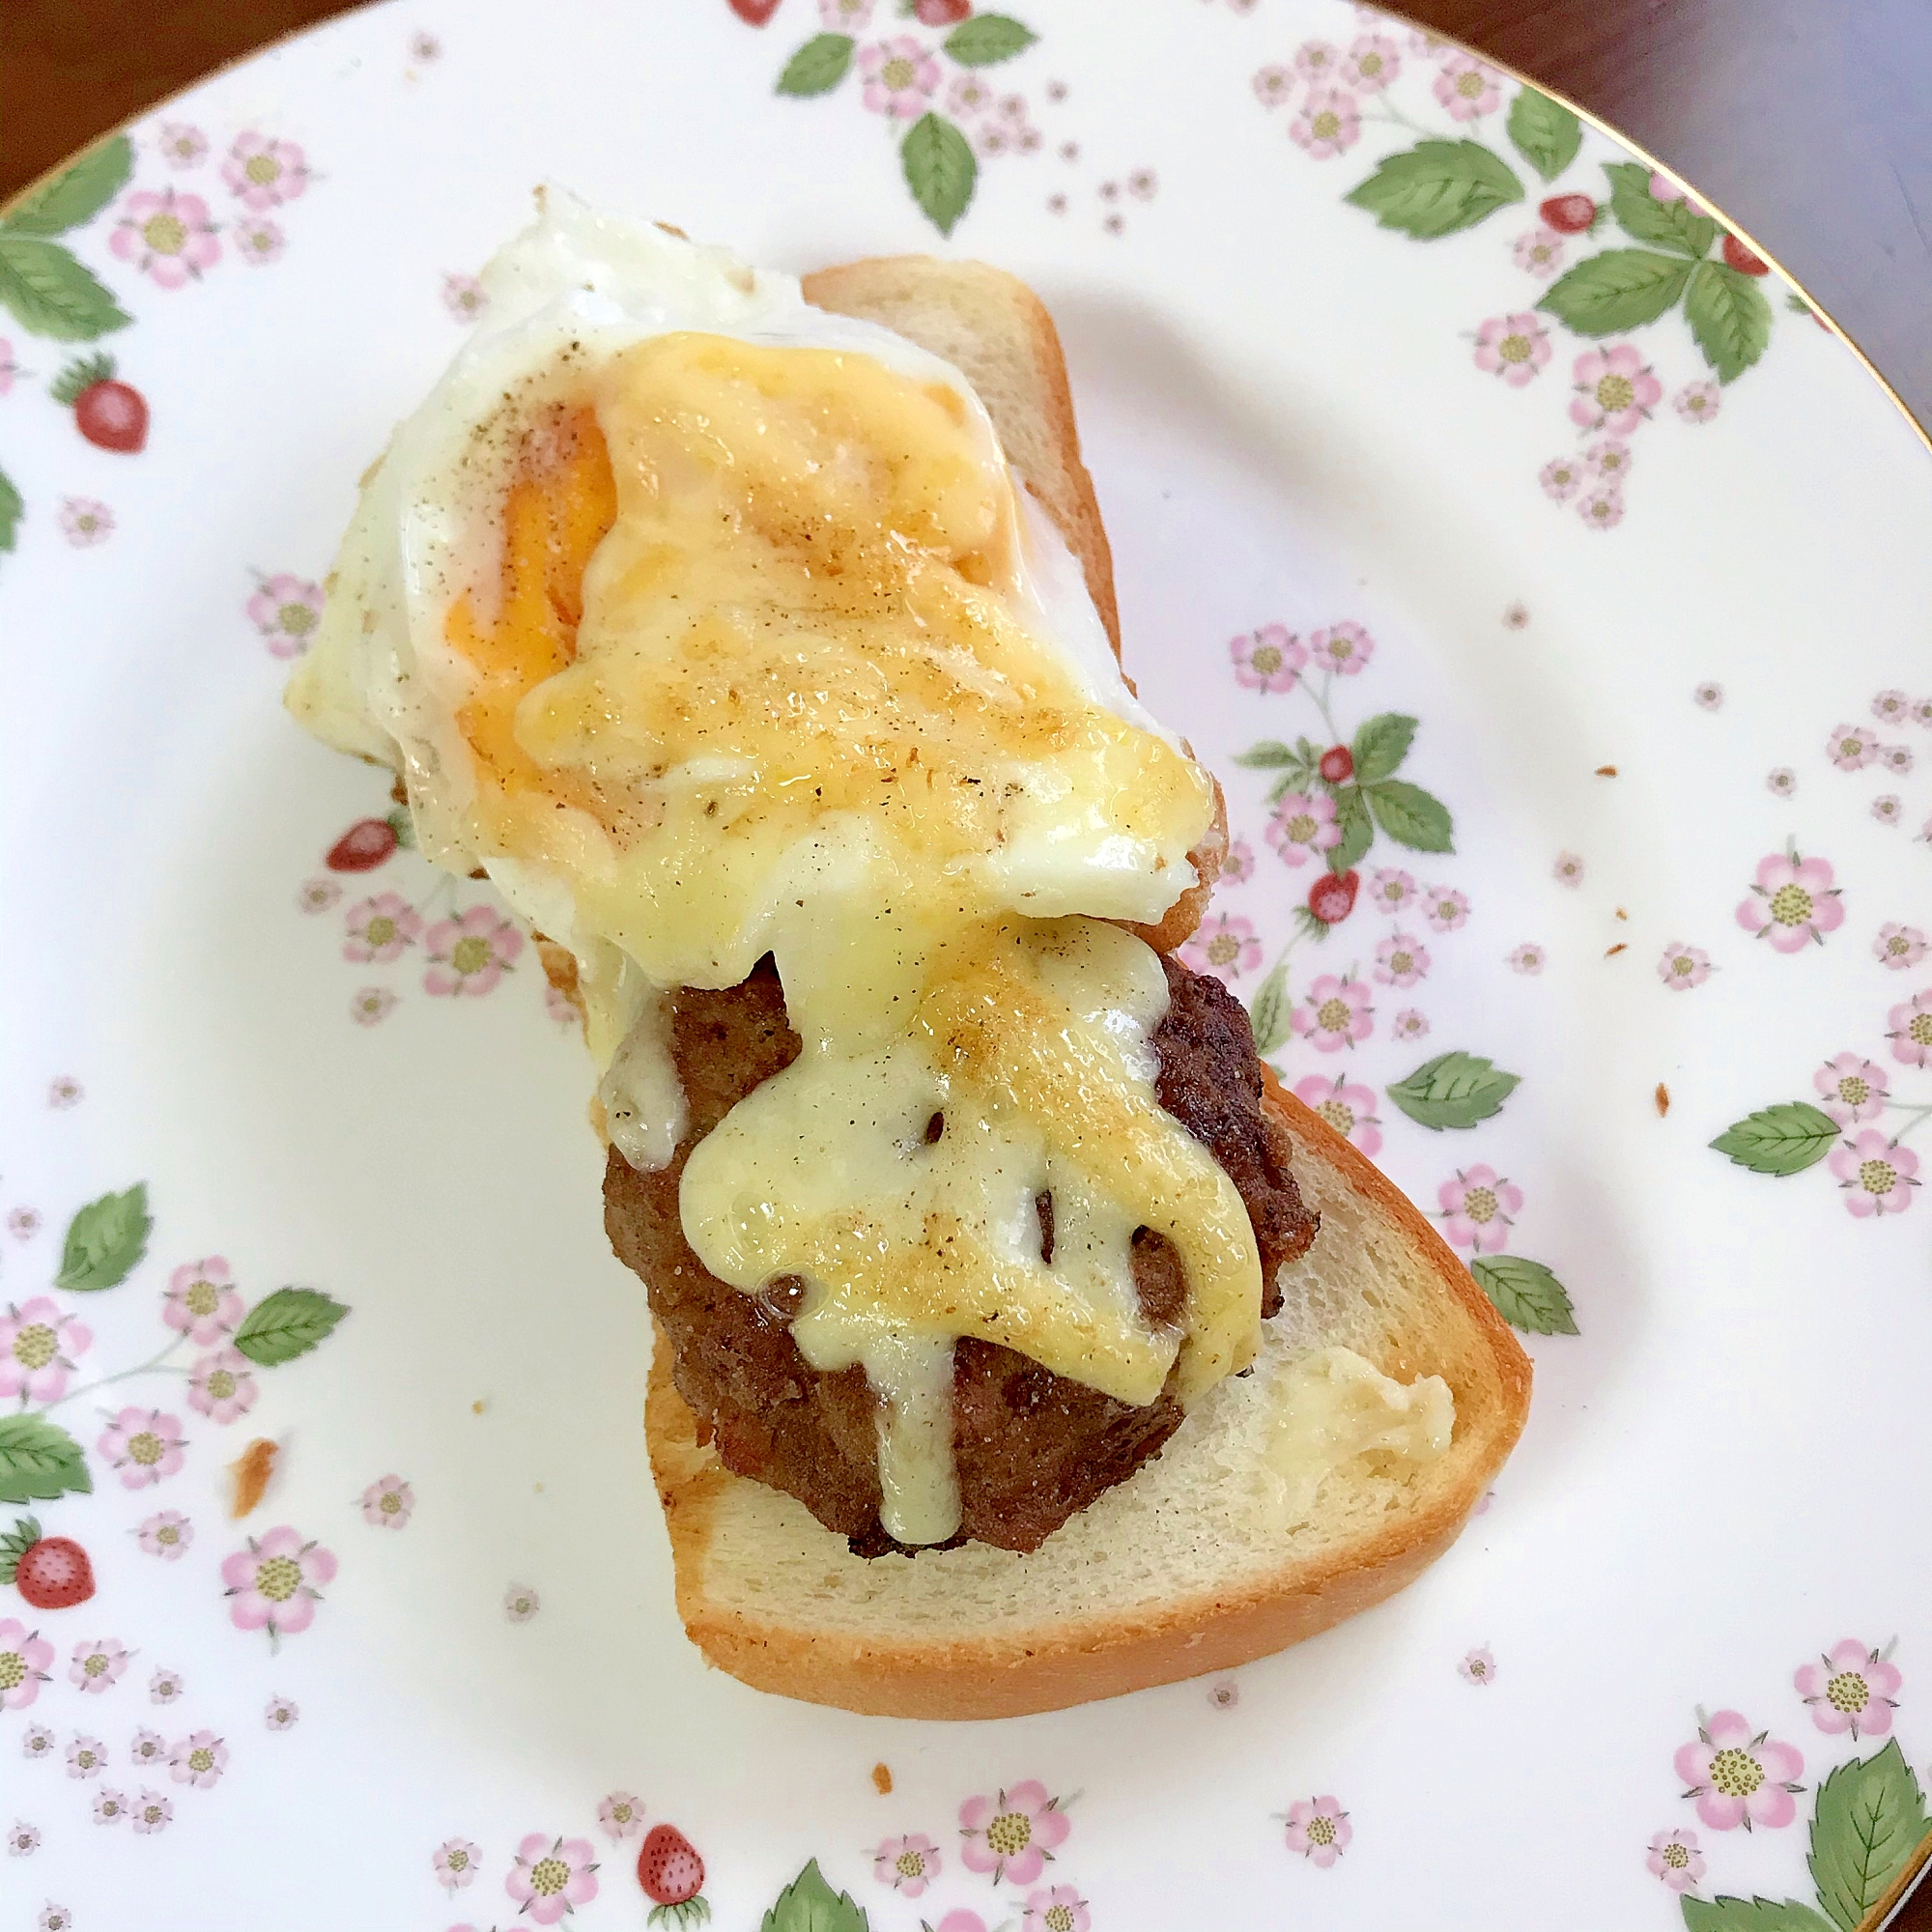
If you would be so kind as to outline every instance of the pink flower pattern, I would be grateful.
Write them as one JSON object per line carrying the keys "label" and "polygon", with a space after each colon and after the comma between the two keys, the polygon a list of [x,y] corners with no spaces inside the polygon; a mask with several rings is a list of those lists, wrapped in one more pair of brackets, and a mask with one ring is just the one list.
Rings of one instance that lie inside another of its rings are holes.
{"label": "pink flower pattern", "polygon": [[1508,1231],[1523,1204],[1522,1190],[1487,1164],[1479,1164],[1439,1184],[1438,1203],[1446,1238],[1456,1246],[1469,1248],[1478,1255],[1503,1252],[1508,1243]]}
{"label": "pink flower pattern", "polygon": [[156,1409],[130,1406],[120,1409],[97,1442],[97,1453],[118,1472],[124,1487],[131,1490],[152,1486],[178,1472],[185,1463],[185,1439],[179,1417]]}
{"label": "pink flower pattern", "polygon": [[1479,1687],[1486,1687],[1493,1682],[1498,1670],[1494,1658],[1487,1647],[1478,1647],[1469,1651],[1458,1665],[1458,1672],[1466,1682]]}
{"label": "pink flower pattern", "polygon": [[136,1534],[140,1548],[146,1552],[170,1562],[179,1560],[192,1544],[194,1534],[191,1521],[177,1511],[167,1510],[151,1515],[138,1527]]}
{"label": "pink flower pattern", "polygon": [[223,181],[244,207],[258,213],[303,195],[311,177],[301,147],[292,142],[280,141],[250,129],[237,137],[221,169]]}
{"label": "pink flower pattern", "polygon": [[1466,923],[1469,908],[1466,896],[1458,890],[1428,886],[1421,889],[1426,917],[1433,929],[1439,932],[1458,929]]}
{"label": "pink flower pattern", "polygon": [[277,223],[263,216],[246,216],[231,229],[231,238],[242,260],[251,266],[265,266],[277,260],[285,251],[286,238]]}
{"label": "pink flower pattern", "polygon": [[1354,146],[1360,135],[1360,113],[1355,97],[1342,88],[1311,88],[1289,128],[1291,138],[1313,158],[1323,161]]}
{"label": "pink flower pattern", "polygon": [[365,1489],[359,1500],[364,1521],[370,1525],[394,1530],[406,1528],[413,1512],[415,1499],[412,1485],[393,1473],[379,1478]]}
{"label": "pink flower pattern", "polygon": [[1917,967],[1926,956],[1929,948],[1926,934],[1919,928],[1888,922],[1881,928],[1873,947],[1874,955],[1889,970],[1898,971]]}
{"label": "pink flower pattern", "polygon": [[1525,311],[1489,319],[1477,327],[1474,359],[1477,369],[1496,375],[1510,386],[1520,387],[1528,384],[1549,361],[1552,352],[1548,332],[1533,313]]}
{"label": "pink flower pattern", "polygon": [[19,1305],[9,1303],[0,1315],[0,1399],[19,1398],[28,1403],[49,1403],[61,1398],[78,1360],[92,1345],[92,1330],[49,1296],[38,1295]]}
{"label": "pink flower pattern", "polygon": [[116,526],[113,512],[105,502],[80,497],[66,497],[56,520],[66,541],[76,548],[89,548],[105,541]]}
{"label": "pink flower pattern", "polygon": [[1539,479],[1546,494],[1557,501],[1569,500],[1581,489],[1585,480],[1585,471],[1579,460],[1572,458],[1557,458],[1547,464],[1539,473]]}
{"label": "pink flower pattern", "polygon": [[467,273],[445,272],[441,279],[440,295],[442,304],[454,321],[468,324],[477,320],[488,310],[489,298],[480,282],[475,276]]}
{"label": "pink flower pattern", "polygon": [[457,1835],[443,1841],[432,1855],[431,1862],[439,1883],[450,1892],[467,1888],[475,1881],[482,1854],[476,1845]]}
{"label": "pink flower pattern", "polygon": [[600,1826],[615,1843],[640,1833],[643,1828],[644,1806],[634,1794],[617,1790],[610,1794],[599,1804],[598,1812]]}
{"label": "pink flower pattern", "polygon": [[308,648],[324,610],[325,594],[321,585],[287,572],[257,577],[257,590],[246,600],[245,611],[272,656],[285,660],[300,655]]}
{"label": "pink flower pattern", "polygon": [[1840,1126],[1876,1118],[1884,1110],[1889,1094],[1889,1079],[1883,1068],[1854,1053],[1842,1053],[1819,1068],[1813,1078],[1817,1091],[1826,1100],[1825,1110]]}
{"label": "pink flower pattern", "polygon": [[1513,971],[1524,976],[1533,977],[1540,975],[1547,963],[1547,954],[1543,947],[1533,942],[1527,942],[1518,946],[1507,956],[1507,962]]}
{"label": "pink flower pattern", "polygon": [[1257,968],[1262,963],[1263,950],[1250,920],[1224,913],[1208,916],[1179,951],[1182,961],[1194,972],[1213,975],[1226,982]]}
{"label": "pink flower pattern", "polygon": [[234,1287],[229,1265],[225,1258],[218,1255],[185,1264],[172,1271],[162,1312],[164,1322],[203,1349],[222,1345],[240,1324],[245,1308],[242,1296]]}
{"label": "pink flower pattern", "polygon": [[1375,640],[1360,623],[1342,621],[1330,627],[1313,632],[1308,640],[1311,658],[1331,672],[1350,676],[1357,675],[1366,668],[1375,652]]}
{"label": "pink flower pattern", "polygon": [[1244,838],[1236,838],[1231,840],[1223,860],[1219,876],[1221,880],[1230,883],[1240,883],[1253,876],[1255,868],[1255,855],[1253,849]]}
{"label": "pink flower pattern", "polygon": [[1037,1889],[1029,1893],[1021,1917],[1022,1932],[1091,1932],[1091,1916],[1087,1903],[1071,1885]]}
{"label": "pink flower pattern", "polygon": [[1300,79],[1311,86],[1327,83],[1333,79],[1342,59],[1341,50],[1329,42],[1311,39],[1300,46],[1293,57],[1293,68]]}
{"label": "pink flower pattern", "polygon": [[1662,394],[1661,384],[1636,349],[1626,342],[1605,351],[1590,351],[1577,357],[1573,372],[1575,393],[1569,410],[1572,420],[1584,430],[1626,439],[1646,420]]}
{"label": "pink flower pattern", "polygon": [[1811,1712],[1815,1727],[1828,1734],[1850,1733],[1854,1741],[1889,1734],[1903,1677],[1885,1651],[1870,1649],[1858,1640],[1847,1638],[1836,1644],[1815,1663],[1803,1664],[1795,1674],[1794,1685]]}
{"label": "pink flower pattern", "polygon": [[37,1699],[41,1685],[48,1680],[48,1667],[54,1657],[53,1646],[15,1618],[0,1619],[0,1709],[14,1710],[28,1707]]}
{"label": "pink flower pattern", "polygon": [[188,1406],[223,1425],[234,1422],[252,1407],[260,1392],[246,1357],[231,1346],[200,1358],[191,1370],[187,1397]]}
{"label": "pink flower pattern", "polygon": [[971,1871],[990,1874],[996,1885],[1004,1880],[1019,1887],[1035,1884],[1070,1831],[1070,1822],[1041,1782],[1030,1778],[991,1796],[974,1796],[963,1803],[958,1813],[964,1865]]}
{"label": "pink flower pattern", "polygon": [[1649,1869],[1671,1891],[1681,1893],[1694,1888],[1701,1879],[1707,1863],[1697,1848],[1697,1833],[1688,1830],[1659,1832],[1651,1840],[1646,1861]]}
{"label": "pink flower pattern", "polygon": [[1381,1125],[1376,1115],[1375,1090],[1337,1074],[1332,1081],[1323,1075],[1309,1075],[1296,1084],[1293,1093],[1338,1133],[1354,1144],[1366,1157],[1374,1158],[1382,1145]]}
{"label": "pink flower pattern", "polygon": [[1254,634],[1241,634],[1231,640],[1230,649],[1237,684],[1245,688],[1281,694],[1293,690],[1309,655],[1299,639],[1278,623],[1258,627]]}
{"label": "pink flower pattern", "polygon": [[1840,771],[1855,771],[1870,765],[1879,756],[1879,747],[1876,735],[1854,722],[1836,725],[1828,738],[1825,749],[1832,763]]}
{"label": "pink flower pattern", "polygon": [[486,903],[468,908],[459,918],[441,920],[430,927],[424,941],[432,962],[425,974],[424,987],[431,995],[485,995],[494,988],[523,950],[524,933]]}
{"label": "pink flower pattern", "polygon": [[1876,1130],[1868,1128],[1837,1145],[1826,1163],[1839,1182],[1848,1211],[1859,1218],[1903,1211],[1912,1205],[1918,1165],[1918,1154]]}
{"label": "pink flower pattern", "polygon": [[1369,987],[1352,979],[1323,974],[1313,982],[1303,1003],[1293,1009],[1290,1016],[1291,1028],[1320,1052],[1335,1052],[1370,1037],[1373,1032],[1373,1009]]}
{"label": "pink flower pattern", "polygon": [[112,1687],[125,1672],[130,1654],[117,1638],[76,1643],[70,1660],[69,1680],[85,1694],[102,1694]]}
{"label": "pink flower pattern", "polygon": [[1430,1030],[1430,1022],[1424,1014],[1413,1009],[1404,1009],[1396,1013],[1391,1024],[1391,1037],[1400,1039],[1414,1039],[1426,1037]]}
{"label": "pink flower pattern", "polygon": [[164,1794],[144,1788],[128,1806],[128,1816],[135,1833],[156,1833],[165,1829],[173,1817],[172,1803]]}
{"label": "pink flower pattern", "polygon": [[1673,1762],[1702,1823],[1719,1832],[1762,1825],[1775,1830],[1790,1824],[1797,1813],[1792,1794],[1804,1788],[1796,1783],[1804,1769],[1803,1755],[1794,1747],[1755,1731],[1737,1711],[1723,1710],[1700,1723],[1697,1739],[1679,1747]]}
{"label": "pink flower pattern", "polygon": [[422,935],[424,921],[401,895],[389,892],[356,902],[345,915],[344,959],[356,963],[390,963]]}
{"label": "pink flower pattern", "polygon": [[168,122],[161,125],[156,136],[156,151],[166,165],[179,171],[198,166],[207,154],[210,146],[207,137],[199,128],[181,122]]}
{"label": "pink flower pattern", "polygon": [[1306,1858],[1311,1864],[1324,1869],[1333,1865],[1351,1840],[1352,1831],[1349,1816],[1332,1795],[1293,1803],[1287,1814],[1285,1840],[1289,1849]]}
{"label": "pink flower pattern", "polygon": [[1721,390],[1719,384],[1713,380],[1689,382],[1673,398],[1673,408],[1684,420],[1692,423],[1706,423],[1715,419],[1720,410]]}
{"label": "pink flower pattern", "polygon": [[222,1740],[213,1731],[199,1730],[172,1746],[169,1760],[173,1779],[196,1789],[211,1789],[219,1781],[229,1760],[229,1751]]}
{"label": "pink flower pattern", "polygon": [[1311,856],[1333,848],[1343,838],[1333,798],[1324,792],[1310,793],[1292,790],[1278,801],[1265,830],[1265,838],[1285,864],[1298,867]]}
{"label": "pink flower pattern", "polygon": [[862,48],[856,60],[862,82],[865,108],[896,120],[914,119],[924,113],[942,74],[937,61],[915,39],[904,35]]}
{"label": "pink flower pattern", "polygon": [[1399,75],[1402,63],[1401,54],[1394,42],[1382,34],[1371,33],[1357,38],[1351,44],[1342,68],[1342,78],[1347,85],[1359,93],[1380,93]]}
{"label": "pink flower pattern", "polygon": [[941,1862],[938,1847],[928,1838],[919,1833],[883,1839],[873,1853],[875,1880],[911,1898],[920,1896],[939,1874]]}
{"label": "pink flower pattern", "polygon": [[[358,1026],[370,1027],[380,1023],[398,1004],[396,995],[384,988],[371,985],[360,988],[351,996],[349,1009],[351,1017]],[[549,993],[555,993],[554,987],[546,987]],[[571,1017],[575,1017],[575,1009],[571,1008]]]}
{"label": "pink flower pattern", "polygon": [[1891,1042],[1892,1057],[1902,1064],[1924,1067],[1932,1065],[1932,986],[1920,990],[1910,1000],[1893,1007],[1888,1012],[1888,1037]]}
{"label": "pink flower pattern", "polygon": [[1492,112],[1501,104],[1501,76],[1472,56],[1458,52],[1442,63],[1434,84],[1435,97],[1456,122],[1467,121]]}
{"label": "pink flower pattern", "polygon": [[1708,955],[1703,950],[1679,941],[1672,941],[1664,950],[1658,962],[1657,971],[1664,985],[1674,991],[1688,990],[1705,983],[1713,970]]}
{"label": "pink flower pattern", "polygon": [[599,1893],[592,1844],[586,1839],[554,1837],[537,1832],[522,1838],[511,1871],[504,1880],[505,1890],[518,1904],[520,1914],[542,1925],[552,1925]]}
{"label": "pink flower pattern", "polygon": [[1295,78],[1288,68],[1278,65],[1270,65],[1259,70],[1253,77],[1252,86],[1257,98],[1264,108],[1272,109],[1292,98],[1295,87]]}
{"label": "pink flower pattern", "polygon": [[1751,891],[1753,895],[1739,903],[1735,916],[1740,926],[1768,941],[1778,952],[1791,953],[1816,943],[1842,924],[1845,914],[1831,864],[1820,858],[1802,859],[1795,847],[1784,854],[1771,854],[1760,862]]}
{"label": "pink flower pattern", "polygon": [[1381,867],[1373,872],[1369,883],[1368,899],[1377,909],[1393,914],[1402,911],[1413,901],[1417,894],[1416,881],[1406,870],[1395,867]]}
{"label": "pink flower pattern", "polygon": [[1621,491],[1612,484],[1599,483],[1587,491],[1577,504],[1577,514],[1589,528],[1604,530],[1615,527],[1623,519],[1625,508]]}
{"label": "pink flower pattern", "polygon": [[311,1626],[322,1587],[332,1580],[338,1568],[336,1556],[313,1540],[305,1541],[292,1526],[279,1525],[224,1559],[220,1570],[234,1625],[243,1631],[268,1630],[272,1647],[285,1635],[298,1634]]}
{"label": "pink flower pattern", "polygon": [[107,244],[112,255],[133,264],[163,289],[177,289],[200,277],[220,259],[222,247],[205,201],[199,196],[180,192],[170,185],[159,193],[137,191],[125,198]]}
{"label": "pink flower pattern", "polygon": [[1397,930],[1378,946],[1374,978],[1378,983],[1406,989],[1426,977],[1431,965],[1431,954],[1411,934]]}
{"label": "pink flower pattern", "polygon": [[1565,257],[1565,242],[1557,232],[1547,227],[1540,227],[1520,237],[1514,245],[1513,253],[1516,265],[1539,280],[1548,280],[1561,267]]}

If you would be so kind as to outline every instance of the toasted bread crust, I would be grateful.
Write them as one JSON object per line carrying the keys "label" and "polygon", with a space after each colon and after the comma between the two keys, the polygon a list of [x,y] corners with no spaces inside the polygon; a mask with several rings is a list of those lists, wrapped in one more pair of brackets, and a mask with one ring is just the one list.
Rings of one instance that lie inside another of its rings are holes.
{"label": "toasted bread crust", "polygon": [[[679,1617],[708,1661],[757,1689],[874,1715],[960,1719],[1030,1715],[1235,1666],[1295,1643],[1399,1591],[1449,1547],[1516,1441],[1527,1415],[1531,1366],[1506,1324],[1421,1213],[1350,1144],[1270,1079],[1267,1100],[1295,1139],[1298,1160],[1322,1165],[1410,1250],[1432,1265],[1443,1297],[1443,1323],[1474,1346],[1480,1371],[1457,1392],[1458,1475],[1381,1529],[1322,1559],[1286,1564],[1277,1574],[1123,1614],[991,1634],[977,1631],[898,1642],[845,1637],[824,1626],[755,1618],[715,1602],[706,1583],[716,1512],[734,1478],[696,1439],[692,1417],[670,1383],[665,1348],[655,1353],[646,1406],[646,1440],[670,1536]],[[1405,1372],[1425,1375],[1435,1367],[1424,1337]],[[1050,1541],[1025,1563],[1053,1563]]]}

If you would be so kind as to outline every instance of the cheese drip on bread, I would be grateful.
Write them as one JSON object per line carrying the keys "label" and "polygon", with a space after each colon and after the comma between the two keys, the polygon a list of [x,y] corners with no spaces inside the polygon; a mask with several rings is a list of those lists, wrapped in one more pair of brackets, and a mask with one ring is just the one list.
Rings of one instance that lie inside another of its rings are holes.
{"label": "cheese drip on bread", "polygon": [[[633,1165],[663,1165],[684,1129],[661,1017],[669,988],[733,986],[771,953],[803,1051],[690,1152],[679,1197],[686,1236],[707,1268],[750,1295],[787,1276],[804,1284],[790,1330],[811,1367],[863,1365],[877,1395],[884,1528],[908,1545],[945,1541],[959,1523],[951,1452],[952,1347],[973,1334],[1127,1403],[1194,1399],[1253,1356],[1263,1290],[1254,1234],[1234,1183],[1157,1100],[1151,1036],[1167,1006],[1161,962],[1116,921],[1154,924],[1186,887],[1215,807],[1208,778],[1133,701],[1061,542],[1017,488],[980,404],[954,370],[881,330],[805,309],[794,284],[641,231],[588,236],[573,211],[551,220],[497,277],[516,306],[557,257],[615,259],[623,270],[534,303],[457,369],[370,478],[317,649],[293,685],[291,705],[323,735],[402,768],[427,850],[454,866],[482,865],[521,913],[575,953],[607,1122]],[[1179,1322],[1156,1328],[1135,1295],[1131,1242],[1146,1228],[1174,1244],[1189,1284]],[[648,316],[625,284],[652,271],[681,297]],[[1054,1199],[1050,1260],[1035,1203]]]}

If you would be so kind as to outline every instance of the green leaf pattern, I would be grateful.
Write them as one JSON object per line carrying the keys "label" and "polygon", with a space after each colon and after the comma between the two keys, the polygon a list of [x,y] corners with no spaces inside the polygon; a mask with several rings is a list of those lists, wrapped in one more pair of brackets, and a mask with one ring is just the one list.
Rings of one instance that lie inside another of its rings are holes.
{"label": "green leaf pattern", "polygon": [[1610,183],[1611,215],[1632,239],[1650,246],[1673,251],[1695,261],[1703,258],[1722,229],[1712,217],[1696,212],[1687,200],[1662,201],[1651,193],[1651,169],[1637,162],[1605,164],[1605,172]]}
{"label": "green leaf pattern", "polygon": [[1373,174],[1344,198],[1350,204],[1375,214],[1380,225],[1424,241],[1435,239],[1474,226],[1503,207],[1524,199],[1523,185],[1506,162],[1477,141],[1429,139],[1384,159]]}
{"label": "green leaf pattern", "polygon": [[35,1413],[0,1416],[0,1503],[23,1503],[33,1500],[50,1500],[70,1492],[89,1493],[94,1486],[79,1443],[63,1428]]}
{"label": "green leaf pattern", "polygon": [[1921,1788],[1895,1737],[1875,1756],[1839,1765],[1822,1783],[1817,1792],[1808,1863],[1824,1911],[1842,1932],[1854,1932],[1884,1897],[1897,1874],[1932,1829]]}
{"label": "green leaf pattern", "polygon": [[1434,1130],[1471,1128],[1498,1113],[1521,1077],[1495,1067],[1488,1058],[1458,1050],[1436,1056],[1386,1090],[1391,1099],[1403,1113],[1419,1124]]}
{"label": "green leaf pattern", "polygon": [[[128,135],[118,132],[89,150],[52,180],[29,194],[0,221],[0,303],[24,330],[58,342],[86,342],[127,326],[130,319],[108,290],[57,238],[94,219],[128,181],[132,167],[132,147]],[[0,551],[12,547],[12,525],[17,522],[17,506],[10,520],[0,502]]]}
{"label": "green leaf pattern", "polygon": [[845,76],[852,62],[855,44],[851,36],[824,31],[805,43],[789,60],[777,84],[778,94],[808,99],[833,91]]}
{"label": "green leaf pattern", "polygon": [[1470,1262],[1470,1272],[1507,1322],[1517,1329],[1535,1334],[1575,1336],[1578,1332],[1570,1296],[1553,1272],[1545,1264],[1525,1258],[1507,1255],[1478,1256]]}
{"label": "green leaf pattern", "polygon": [[1774,312],[1757,280],[1717,261],[1702,262],[1692,273],[1686,304],[1687,319],[1696,342],[1721,383],[1730,383],[1759,359],[1769,343]]}
{"label": "green leaf pattern", "polygon": [[115,133],[85,153],[54,179],[29,193],[0,223],[0,233],[50,239],[92,220],[127,184],[133,170],[133,144],[126,133]]}
{"label": "green leaf pattern", "polygon": [[244,1317],[232,1345],[252,1362],[265,1367],[279,1366],[310,1351],[327,1337],[349,1310],[325,1293],[306,1288],[285,1287],[270,1293]]}
{"label": "green leaf pattern", "polygon": [[1581,143],[1581,126],[1576,114],[1536,88],[1524,86],[1511,105],[1506,128],[1513,144],[1546,183],[1552,182],[1574,161]]}
{"label": "green leaf pattern", "polygon": [[145,1183],[138,1183],[119,1194],[109,1193],[81,1208],[71,1221],[64,1243],[62,1264],[54,1285],[72,1292],[99,1292],[122,1283],[143,1257],[152,1228]]}
{"label": "green leaf pattern", "polygon": [[1557,279],[1537,305],[1579,334],[1596,337],[1621,333],[1658,320],[1678,301],[1690,278],[1693,265],[1683,259],[1641,249],[1610,249],[1583,260]]}
{"label": "green leaf pattern", "polygon": [[868,1932],[867,1916],[847,1893],[835,1893],[812,1859],[780,1896],[761,1920],[760,1932]]}
{"label": "green leaf pattern", "polygon": [[903,173],[913,198],[943,235],[950,235],[972,199],[977,180],[978,164],[969,142],[957,127],[936,112],[928,112],[913,124],[900,148]]}
{"label": "green leaf pattern", "polygon": [[1711,1147],[1753,1173],[1782,1177],[1794,1175],[1825,1158],[1838,1136],[1837,1122],[1816,1106],[1803,1100],[1771,1106],[1743,1118],[1711,1142]]}

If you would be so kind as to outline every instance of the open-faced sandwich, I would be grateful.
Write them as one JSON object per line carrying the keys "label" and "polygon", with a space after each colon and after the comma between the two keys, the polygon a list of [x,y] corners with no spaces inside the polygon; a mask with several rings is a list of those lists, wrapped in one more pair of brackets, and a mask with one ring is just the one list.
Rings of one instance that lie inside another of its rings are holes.
{"label": "open-faced sandwich", "polygon": [[795,281],[652,226],[599,216],[557,193],[487,272],[488,320],[366,478],[290,708],[318,736],[396,770],[426,854],[488,876],[540,936],[547,971],[580,1009],[596,1071],[611,1240],[643,1283],[656,1322],[645,1419],[686,1630],[712,1662],[759,1688],[874,1713],[974,1718],[1047,1709],[1234,1664],[1300,1638],[1399,1589],[1451,1542],[1522,1427],[1530,1372],[1512,1336],[1420,1214],[1260,1065],[1241,1006],[1172,955],[1200,919],[1226,839],[1218,786],[1122,675],[1110,560],[1051,320],[1026,287],[989,268],[920,258],[861,262]]}

